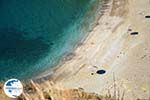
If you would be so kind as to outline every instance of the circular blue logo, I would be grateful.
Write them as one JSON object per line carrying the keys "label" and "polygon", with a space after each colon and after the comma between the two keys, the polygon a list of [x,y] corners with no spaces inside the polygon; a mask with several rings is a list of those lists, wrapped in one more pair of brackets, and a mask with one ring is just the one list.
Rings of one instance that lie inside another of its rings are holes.
{"label": "circular blue logo", "polygon": [[9,79],[9,80],[5,82],[4,87],[4,91],[8,97],[12,98],[16,98],[22,94],[23,90],[23,86],[21,82],[17,79]]}

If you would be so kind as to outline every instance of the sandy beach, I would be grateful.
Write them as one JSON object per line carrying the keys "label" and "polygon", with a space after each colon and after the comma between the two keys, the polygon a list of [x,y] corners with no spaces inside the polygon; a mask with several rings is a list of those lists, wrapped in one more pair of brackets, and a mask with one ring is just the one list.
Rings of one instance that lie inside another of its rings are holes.
{"label": "sandy beach", "polygon": [[[94,93],[102,95],[110,94],[117,97],[124,95],[124,100],[133,100],[142,99],[147,100],[150,96],[150,27],[150,18],[145,18],[145,16],[150,16],[150,4],[149,0],[109,0],[105,6],[104,14],[101,16],[96,25],[93,29],[89,34],[83,43],[81,43],[71,55],[71,59],[67,59],[65,62],[59,64],[53,72],[48,72],[51,74],[47,76],[47,70],[45,76],[43,73],[41,78],[33,81],[38,83],[42,88],[47,89],[49,85],[49,81],[53,81],[55,85],[59,86],[63,89],[82,89],[86,92],[90,93]],[[106,71],[106,73],[101,75],[96,73],[96,71],[101,69]],[[63,99],[66,100],[72,100],[70,99]],[[61,98],[57,100],[62,100]]]}
{"label": "sandy beach", "polygon": [[[113,94],[118,95],[125,94],[125,100],[133,100],[138,98],[142,98],[147,99],[150,95],[150,33],[149,35],[150,30],[149,25],[150,27],[150,19],[144,17],[150,15],[150,4],[148,0],[110,0],[107,5],[107,9],[104,11],[104,15],[100,18],[96,27],[91,31],[89,35],[83,43],[74,51],[74,55],[72,59],[64,62],[64,63],[59,65],[55,71],[51,76],[50,79],[58,84],[63,87],[68,89],[73,88],[82,88],[88,92],[92,92],[100,94],[106,94],[109,92]],[[96,70],[103,69],[107,71],[104,75],[100,75],[96,74]],[[131,32],[139,32],[135,35],[132,35]]]}

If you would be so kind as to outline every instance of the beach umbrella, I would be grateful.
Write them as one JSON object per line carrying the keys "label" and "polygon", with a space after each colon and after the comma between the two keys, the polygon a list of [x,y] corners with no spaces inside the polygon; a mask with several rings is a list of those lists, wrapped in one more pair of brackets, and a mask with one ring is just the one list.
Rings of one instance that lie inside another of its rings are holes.
{"label": "beach umbrella", "polygon": [[97,70],[97,72],[95,73],[100,74],[105,74],[107,72],[104,70]]}

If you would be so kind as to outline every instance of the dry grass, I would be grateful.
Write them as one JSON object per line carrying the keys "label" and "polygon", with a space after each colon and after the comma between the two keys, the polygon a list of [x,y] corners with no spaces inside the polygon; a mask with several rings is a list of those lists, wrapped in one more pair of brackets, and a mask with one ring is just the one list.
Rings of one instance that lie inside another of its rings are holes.
{"label": "dry grass", "polygon": [[[27,84],[24,84],[24,92],[21,96],[16,99],[11,99],[7,97],[4,93],[2,89],[3,84],[1,82],[0,85],[0,100],[124,100],[125,95],[125,91],[124,91],[121,93],[117,87],[115,80],[115,76],[113,76],[114,84],[113,83],[114,89],[113,88],[114,93],[112,94],[109,92],[112,90],[108,90],[108,93],[104,96],[99,95],[94,93],[88,93],[84,91],[85,90],[81,88],[77,89],[64,89],[59,86],[58,86],[52,82],[48,81],[47,81],[42,85],[41,85],[36,82],[33,82],[31,79],[31,82]],[[145,100],[143,99],[136,99],[139,100]]]}
{"label": "dry grass", "polygon": [[[32,81],[31,80],[30,84],[25,86],[25,90],[21,97],[19,97],[19,100],[111,100],[110,97],[106,96],[107,97],[100,96],[94,93],[88,93],[84,92],[84,90],[82,88],[78,89],[63,89],[58,86],[56,86],[53,82],[49,82],[45,83],[45,87],[41,87],[39,84]],[[48,88],[45,88],[46,87]]]}
{"label": "dry grass", "polygon": [[[0,100],[114,100],[109,98],[111,98],[111,96],[108,96],[110,95],[104,97],[94,93],[87,93],[83,91],[85,90],[81,88],[77,89],[63,89],[58,86],[57,86],[52,82],[47,82],[45,83],[45,87],[40,87],[42,86],[35,82],[32,81],[32,79],[30,83],[25,85],[24,83],[24,92],[21,96],[16,99],[11,99],[6,96],[3,91],[1,87],[0,90]],[[0,87],[4,86],[3,85],[1,82]]]}

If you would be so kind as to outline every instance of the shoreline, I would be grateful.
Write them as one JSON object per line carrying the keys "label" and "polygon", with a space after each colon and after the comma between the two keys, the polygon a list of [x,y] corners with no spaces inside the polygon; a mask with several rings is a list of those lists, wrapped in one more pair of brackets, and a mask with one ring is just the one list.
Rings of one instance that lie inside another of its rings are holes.
{"label": "shoreline", "polygon": [[[91,30],[88,31],[88,33],[86,33],[86,36],[82,38],[82,40],[78,43],[76,44],[72,52],[68,53],[69,54],[64,54],[64,55],[60,61],[59,61],[57,65],[51,68],[50,68],[46,71],[42,73],[36,77],[34,78],[30,78],[36,81],[37,80],[39,80],[43,78],[47,80],[48,79],[54,74],[52,73],[56,73],[54,72],[59,69],[60,66],[61,68],[61,64],[62,65],[66,62],[73,59],[74,56],[76,56],[75,53],[76,49],[80,48],[85,42],[89,35],[93,30],[99,23],[100,18],[104,15],[106,9],[109,9],[107,7],[109,6],[107,4],[112,0],[106,0],[104,1],[103,2],[102,7],[97,7],[96,9],[100,10],[98,12],[96,11],[98,14],[96,14],[97,17],[92,21],[94,21],[93,24],[95,25],[93,25]],[[99,3],[100,5],[100,0]]]}
{"label": "shoreline", "polygon": [[[64,55],[63,59],[58,63],[59,64],[52,68],[51,68],[40,75],[34,79],[33,80],[39,84],[41,84],[41,85],[47,81],[49,81],[49,80],[57,84],[61,84],[61,85],[65,87],[64,88],[69,88],[64,86],[64,84],[62,85],[61,82],[64,78],[68,78],[69,80],[70,76],[74,76],[74,75],[78,74],[78,73],[84,66],[85,65],[81,66],[80,67],[79,65],[78,70],[73,71],[77,74],[72,74],[69,76],[68,76],[70,72],[71,74],[74,69],[72,69],[72,67],[67,68],[66,63],[72,63],[72,61],[76,60],[77,55],[76,55],[80,50],[84,50],[85,49],[84,44],[89,44],[87,43],[91,38],[95,33],[96,32],[94,32],[102,21],[103,19],[100,18],[110,17],[110,16],[112,12],[113,6],[113,2],[116,0],[106,0],[106,1],[103,6],[105,7],[103,8],[102,9],[102,13],[103,11],[102,15],[100,15],[95,24],[95,25],[92,30],[88,33],[87,37],[85,37],[80,43],[82,44],[78,44],[72,53],[67,55]],[[70,69],[67,73],[66,75],[65,69],[66,70],[67,70]],[[118,21],[116,26],[117,26],[119,22],[120,24],[120,20]],[[69,61],[68,59],[69,56]],[[108,22],[107,24],[109,24]],[[116,28],[115,26],[114,28]],[[83,56],[82,54],[81,56]],[[64,59],[66,60],[63,60]]]}
{"label": "shoreline", "polygon": [[[90,36],[98,25],[99,25],[99,21],[101,20],[101,17],[103,17],[107,16],[108,13],[108,15],[111,14],[106,12],[109,10],[111,10],[112,7],[111,2],[113,0],[106,0],[104,4],[103,3],[102,8],[100,12],[102,12],[102,15],[101,13],[97,19],[95,19],[96,24],[95,22],[93,29],[92,27],[92,30],[90,30],[87,36],[83,38],[75,48],[73,52],[66,55],[64,55],[63,59],[60,61],[58,65],[57,65],[53,68],[49,70],[48,71],[46,75],[45,74],[41,74],[43,75],[35,79],[35,81],[40,79],[44,77],[45,76],[49,78],[50,76],[50,80],[52,78],[54,73],[56,72],[57,74],[57,72],[62,66],[63,65],[67,62],[71,60],[73,60],[76,55],[77,54],[75,54],[77,49],[81,49],[84,44],[89,40],[87,39],[91,37]],[[52,74],[49,74],[49,72],[50,70]],[[52,80],[54,81],[53,78]]]}
{"label": "shoreline", "polygon": [[[86,37],[85,36],[83,40],[80,40],[82,41],[78,44],[77,45],[73,52],[71,54],[65,55],[63,58],[66,60],[61,60],[59,64],[55,67],[53,67],[55,68],[51,70],[52,72],[52,74],[48,75],[43,75],[45,76],[49,79],[50,77],[50,81],[52,79],[54,82],[58,79],[53,79],[54,77],[58,77],[62,75],[55,76],[54,73],[60,72],[61,69],[64,64],[69,61],[72,60],[74,60],[75,55],[76,57],[76,52],[78,49],[82,49],[82,46],[84,46],[88,40],[89,37],[90,39],[90,36],[98,25],[99,25],[101,18],[106,16],[110,14],[111,13],[106,12],[110,10],[111,10],[112,7],[111,2],[112,1],[114,0],[106,0],[106,1],[103,6],[105,7],[103,8],[102,6],[102,10],[100,12],[102,11],[103,12],[96,20],[95,26],[93,27],[91,31],[89,31],[88,35]],[[42,77],[37,79],[37,80],[45,77],[41,76]],[[71,59],[70,58],[71,55]],[[63,69],[65,69],[64,67]],[[69,57],[69,60],[68,59]]]}
{"label": "shoreline", "polygon": [[[82,40],[77,44],[76,45],[71,53],[65,54],[56,66],[54,66],[51,68],[50,68],[46,71],[45,71],[36,77],[35,76],[31,78],[26,80],[22,80],[23,82],[26,81],[28,81],[24,83],[27,83],[31,81],[29,80],[35,80],[35,81],[40,79],[43,78],[51,76],[58,68],[59,70],[59,67],[65,63],[65,62],[70,60],[74,58],[73,57],[74,55],[75,57],[74,52],[77,48],[80,48],[81,44],[82,46],[84,42],[93,29],[96,27],[99,20],[103,15],[103,11],[108,8],[104,7],[103,6],[104,6],[108,4],[107,3],[111,0],[106,0],[103,2],[102,7],[97,7],[96,11],[97,9],[101,11],[98,11],[99,14],[97,14],[96,19],[92,21],[96,22],[92,24],[95,24],[93,25],[91,30],[89,30],[86,36],[82,38]],[[3,81],[0,82],[1,83],[3,83]],[[100,5],[100,0],[99,3]],[[94,7],[93,9],[95,9]],[[100,9],[101,8],[103,9]]]}
{"label": "shoreline", "polygon": [[[150,74],[148,70],[150,63],[148,56],[150,53],[149,49],[150,45],[150,40],[147,38],[150,37],[148,33],[150,30],[148,27],[150,23],[148,23],[148,19],[145,19],[143,15],[150,14],[150,10],[146,0],[140,1],[130,0],[132,1],[126,0],[110,0],[107,4],[104,14],[99,18],[97,25],[93,29],[88,35],[82,44],[82,45],[78,46],[73,53],[73,58],[63,62],[57,66],[54,70],[52,75],[44,77],[36,81],[42,85],[45,80],[50,80],[54,82],[60,86],[67,89],[76,88],[83,88],[86,92],[95,93],[104,95],[108,94],[108,90],[112,95],[114,91],[113,85],[115,84],[118,92],[119,90],[121,95],[126,91],[125,99],[132,100],[136,98],[148,98],[149,94],[149,89],[146,87],[149,87],[149,83],[150,79],[149,78]],[[106,70],[106,74],[101,76],[96,74],[96,70],[102,69]],[[143,33],[133,37],[130,33],[136,31],[140,33]],[[142,22],[143,26],[140,26]],[[113,81],[115,76],[115,82]],[[97,68],[92,67],[96,66]]]}

